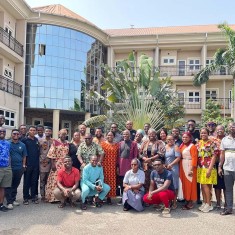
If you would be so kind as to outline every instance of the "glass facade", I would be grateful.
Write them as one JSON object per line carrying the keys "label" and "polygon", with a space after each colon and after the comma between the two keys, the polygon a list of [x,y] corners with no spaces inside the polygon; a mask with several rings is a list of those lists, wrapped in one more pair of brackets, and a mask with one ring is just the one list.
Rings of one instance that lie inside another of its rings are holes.
{"label": "glass facade", "polygon": [[75,30],[53,25],[35,24],[27,24],[26,52],[25,102],[26,108],[43,108],[80,111],[87,111],[92,113],[98,108],[92,103],[85,104],[85,91],[95,84],[99,83],[99,77],[101,73],[101,63],[106,63],[106,49],[104,45],[94,38],[84,33]]}

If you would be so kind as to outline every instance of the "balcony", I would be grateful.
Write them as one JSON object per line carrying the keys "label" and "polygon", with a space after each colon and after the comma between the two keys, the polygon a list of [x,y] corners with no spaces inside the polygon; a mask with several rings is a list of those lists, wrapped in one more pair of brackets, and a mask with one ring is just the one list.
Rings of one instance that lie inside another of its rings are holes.
{"label": "balcony", "polygon": [[[203,68],[202,65],[180,65],[176,66],[159,66],[158,68],[161,77],[178,76],[193,76]],[[230,75],[231,73],[225,68],[223,68],[218,71],[212,72],[211,75]]]}
{"label": "balcony", "polygon": [[231,109],[231,105],[232,99],[230,98],[212,98],[213,102],[214,101],[220,105],[220,109]]}
{"label": "balcony", "polygon": [[11,49],[12,50],[22,57],[23,57],[23,45],[21,44],[14,38],[2,28],[0,26],[0,42],[1,42]]}
{"label": "balcony", "polygon": [[201,98],[180,98],[179,100],[179,104],[184,106],[185,109],[201,109]]}
{"label": "balcony", "polygon": [[5,76],[0,75],[0,90],[1,90],[14,95],[20,97],[22,97],[22,85],[19,84],[11,80],[4,77]]}

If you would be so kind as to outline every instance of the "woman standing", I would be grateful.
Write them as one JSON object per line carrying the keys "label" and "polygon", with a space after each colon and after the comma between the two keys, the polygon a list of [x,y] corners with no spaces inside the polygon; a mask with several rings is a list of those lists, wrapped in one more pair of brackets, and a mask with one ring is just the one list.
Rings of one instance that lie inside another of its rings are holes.
{"label": "woman standing", "polygon": [[201,139],[197,144],[198,154],[198,161],[197,178],[197,182],[201,184],[201,187],[203,199],[203,204],[198,208],[203,212],[208,212],[214,209],[211,203],[211,195],[212,185],[218,184],[217,183],[217,174],[215,166],[216,157],[214,153],[216,149],[216,147],[215,143],[210,140],[209,139],[209,133],[208,129],[204,128],[203,127],[200,131],[200,135]]}
{"label": "woman standing", "polygon": [[160,131],[158,132],[158,136],[157,136],[159,140],[161,140],[166,144],[167,144],[167,140],[166,142],[167,136],[167,129],[165,128],[164,128],[160,129]]}
{"label": "woman standing", "polygon": [[192,136],[189,132],[185,132],[182,137],[183,142],[180,146],[180,150],[181,152],[182,158],[180,162],[180,179],[181,179],[184,198],[186,200],[186,204],[181,208],[184,210],[188,210],[193,208],[193,201],[197,201],[197,169],[196,171],[198,155],[196,146],[192,143]]}
{"label": "woman standing", "polygon": [[139,160],[135,159],[133,159],[131,163],[131,170],[127,171],[124,177],[123,184],[124,190],[122,199],[123,205],[123,211],[127,211],[132,208],[138,211],[142,211],[144,210],[143,205],[143,201],[142,201],[144,194],[144,189],[143,185],[145,181],[145,175],[143,171],[139,169],[140,165]]}
{"label": "woman standing", "polygon": [[144,188],[145,186],[145,191],[148,191],[149,190],[150,182],[150,174],[152,170],[152,163],[155,159],[160,158],[163,162],[165,159],[165,145],[163,142],[163,141],[157,139],[157,132],[153,129],[149,129],[148,134],[149,140],[148,140],[142,144],[140,151],[141,158],[143,167],[145,174],[145,181]]}
{"label": "woman standing", "polygon": [[80,169],[80,165],[81,165],[78,159],[76,154],[77,152],[77,150],[80,144],[80,134],[79,132],[75,132],[73,135],[73,137],[71,143],[69,143],[69,156],[71,157],[72,161],[72,166],[78,169],[79,171]]}
{"label": "woman standing", "polygon": [[179,183],[179,162],[181,158],[181,154],[178,146],[176,144],[175,146],[175,141],[173,135],[168,135],[166,140],[167,142],[166,147],[165,162],[166,168],[172,172],[174,188],[175,190],[175,196],[174,203],[172,207],[172,209],[176,209],[177,207],[176,201],[178,193]]}
{"label": "woman standing", "polygon": [[66,129],[61,129],[59,132],[59,139],[57,140],[53,140],[53,142],[49,150],[47,157],[51,159],[52,159],[51,164],[52,164],[47,183],[46,188],[46,193],[45,197],[47,202],[53,202],[57,201],[54,196],[53,192],[57,185],[57,171],[61,169],[63,165],[63,161],[64,157],[68,154],[69,148],[69,143],[66,141],[67,131]]}
{"label": "woman standing", "polygon": [[116,196],[116,170],[118,155],[119,146],[117,142],[116,144],[114,141],[114,133],[110,131],[107,135],[106,137],[106,141],[101,142],[101,146],[104,151],[104,156],[102,166],[103,164],[103,169],[104,173],[105,181],[111,188],[107,196],[107,202],[108,204],[112,204],[111,199],[112,198]]}

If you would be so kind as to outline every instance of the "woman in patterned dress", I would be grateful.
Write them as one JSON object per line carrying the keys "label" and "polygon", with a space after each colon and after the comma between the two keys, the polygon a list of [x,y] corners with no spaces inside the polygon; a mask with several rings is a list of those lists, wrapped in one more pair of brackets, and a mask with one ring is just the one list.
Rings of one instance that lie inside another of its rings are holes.
{"label": "woman in patterned dress", "polygon": [[217,174],[215,166],[216,157],[215,155],[215,151],[217,148],[215,143],[209,139],[209,133],[208,129],[204,128],[203,127],[200,131],[200,135],[201,139],[197,144],[198,154],[198,159],[197,178],[197,182],[201,184],[202,193],[203,199],[203,204],[199,208],[202,212],[206,212],[206,213],[214,209],[211,203],[211,195],[212,185],[218,184],[217,183]]}
{"label": "woman in patterned dress", "polygon": [[106,141],[101,142],[101,146],[104,151],[104,155],[103,162],[102,162],[105,180],[105,181],[111,188],[107,196],[107,202],[108,204],[112,204],[111,199],[112,198],[116,196],[116,172],[118,155],[118,151],[119,147],[118,143],[115,143],[114,140],[114,136],[113,132],[109,132],[106,137]]}
{"label": "woman in patterned dress", "polygon": [[63,166],[63,161],[64,157],[68,154],[69,148],[69,143],[66,141],[67,131],[66,129],[61,129],[59,132],[59,139],[57,140],[53,140],[53,142],[48,153],[47,157],[51,159],[52,159],[52,164],[51,171],[50,171],[46,187],[46,192],[45,197],[47,202],[53,202],[57,201],[54,196],[53,192],[55,188],[57,185],[57,173]]}

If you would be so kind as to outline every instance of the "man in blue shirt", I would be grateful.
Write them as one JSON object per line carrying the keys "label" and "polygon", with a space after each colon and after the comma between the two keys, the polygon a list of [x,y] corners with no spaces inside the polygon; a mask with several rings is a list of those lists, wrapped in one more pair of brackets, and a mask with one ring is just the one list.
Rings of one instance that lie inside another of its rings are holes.
{"label": "man in blue shirt", "polygon": [[24,200],[23,204],[28,206],[29,202],[28,201],[30,196],[29,195],[29,190],[31,187],[31,192],[32,202],[36,204],[38,204],[37,194],[38,188],[39,168],[39,160],[40,152],[38,139],[35,137],[36,131],[36,127],[34,126],[30,126],[28,136],[24,139],[22,141],[25,145],[27,150],[26,165],[26,169],[24,174],[23,193]]}
{"label": "man in blue shirt", "polygon": [[86,197],[91,196],[95,196],[96,194],[96,207],[101,207],[101,201],[103,200],[110,190],[110,186],[104,183],[104,180],[103,167],[99,167],[97,164],[98,160],[97,156],[91,156],[90,159],[90,163],[84,167],[82,176],[81,187],[82,192],[81,196],[82,200],[81,208],[82,210],[86,210],[87,208],[85,204],[84,205]]}
{"label": "man in blue shirt", "polygon": [[162,213],[165,214],[169,214],[170,212],[170,203],[175,197],[175,189],[174,189],[172,173],[166,169],[164,169],[163,163],[161,159],[156,159],[153,163],[155,170],[152,171],[150,177],[151,179],[149,191],[144,197],[143,199],[145,203],[152,204],[159,204],[163,203],[165,207]]}
{"label": "man in blue shirt", "polygon": [[1,127],[0,128],[0,211],[6,212],[8,210],[3,204],[4,199],[5,189],[6,188],[11,186],[12,175],[12,171],[10,165],[10,144],[6,139],[5,141],[6,132],[5,128]]}
{"label": "man in blue shirt", "polygon": [[25,144],[23,144],[20,140],[19,142],[20,134],[20,133],[18,129],[13,129],[11,134],[10,147],[11,166],[12,168],[12,182],[11,187],[5,189],[5,194],[7,202],[7,208],[9,209],[13,209],[13,206],[17,206],[20,204],[16,201],[17,189],[20,183],[24,170],[26,166],[26,159],[27,153]]}

